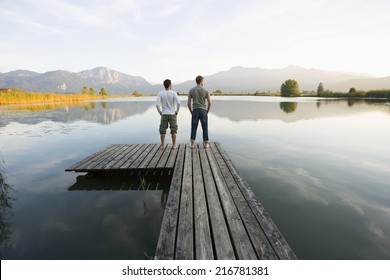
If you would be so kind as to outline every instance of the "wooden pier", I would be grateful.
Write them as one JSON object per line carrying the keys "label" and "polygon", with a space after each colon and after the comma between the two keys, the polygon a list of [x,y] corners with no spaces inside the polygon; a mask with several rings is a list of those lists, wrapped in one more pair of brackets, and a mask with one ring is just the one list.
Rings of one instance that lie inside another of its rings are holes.
{"label": "wooden pier", "polygon": [[172,170],[172,178],[154,259],[246,259],[296,259],[295,255],[281,234],[264,208],[257,199],[245,180],[238,173],[231,160],[223,149],[220,143],[212,142],[207,150],[200,145],[193,149],[184,144],[180,144],[178,149],[172,149],[170,145],[164,149],[159,148],[159,144],[118,144],[112,145],[69,167],[65,171],[88,172],[99,172],[111,170],[152,170],[167,169]]}

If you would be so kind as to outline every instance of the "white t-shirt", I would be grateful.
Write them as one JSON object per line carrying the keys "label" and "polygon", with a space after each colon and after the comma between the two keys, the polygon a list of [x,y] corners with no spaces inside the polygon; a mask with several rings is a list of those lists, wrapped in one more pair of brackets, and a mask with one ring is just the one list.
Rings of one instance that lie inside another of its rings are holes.
{"label": "white t-shirt", "polygon": [[180,102],[176,92],[175,92],[171,90],[163,90],[158,93],[157,98],[156,107],[160,115],[174,115],[179,112],[180,106]]}

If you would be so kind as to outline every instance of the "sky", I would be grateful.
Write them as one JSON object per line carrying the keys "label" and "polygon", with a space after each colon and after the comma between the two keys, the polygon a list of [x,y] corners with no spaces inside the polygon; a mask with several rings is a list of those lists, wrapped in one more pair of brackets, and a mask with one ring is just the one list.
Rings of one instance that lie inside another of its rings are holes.
{"label": "sky", "polygon": [[197,75],[210,75],[237,66],[279,69],[292,65],[324,70],[371,74],[379,77],[390,76],[390,1],[384,0],[200,0],[153,0],[0,0],[0,73],[21,69],[42,73],[55,70],[78,72],[102,66],[134,76],[141,76],[151,83],[159,83],[168,78],[177,83],[193,79]]}

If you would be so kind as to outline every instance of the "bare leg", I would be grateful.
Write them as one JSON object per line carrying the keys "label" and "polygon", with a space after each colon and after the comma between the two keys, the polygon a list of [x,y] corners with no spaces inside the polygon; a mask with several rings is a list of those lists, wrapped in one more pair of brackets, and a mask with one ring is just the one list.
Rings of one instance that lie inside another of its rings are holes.
{"label": "bare leg", "polygon": [[161,144],[160,148],[164,148],[165,146],[165,134],[160,134]]}
{"label": "bare leg", "polygon": [[177,147],[176,142],[176,138],[177,134],[176,133],[172,133],[174,134],[171,134],[172,139],[172,143],[173,149],[176,149]]}

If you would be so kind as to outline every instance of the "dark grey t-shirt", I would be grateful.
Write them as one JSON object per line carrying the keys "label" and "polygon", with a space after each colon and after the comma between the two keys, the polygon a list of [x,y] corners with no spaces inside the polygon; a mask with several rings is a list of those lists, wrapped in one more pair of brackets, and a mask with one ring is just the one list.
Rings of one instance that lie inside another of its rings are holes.
{"label": "dark grey t-shirt", "polygon": [[206,104],[206,100],[209,95],[209,93],[206,89],[199,85],[197,85],[197,86],[191,89],[190,88],[189,95],[191,96],[192,100],[192,109],[195,109],[200,108],[206,110],[207,110]]}

